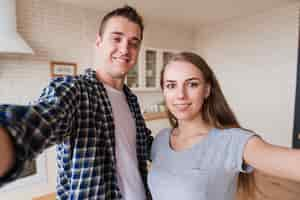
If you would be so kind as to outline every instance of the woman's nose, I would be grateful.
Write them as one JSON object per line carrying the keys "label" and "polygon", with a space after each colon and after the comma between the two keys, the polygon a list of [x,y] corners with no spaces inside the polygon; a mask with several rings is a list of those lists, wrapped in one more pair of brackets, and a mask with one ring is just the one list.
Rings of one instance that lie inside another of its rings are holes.
{"label": "woman's nose", "polygon": [[186,91],[184,87],[179,87],[177,91],[177,98],[178,98],[182,99],[186,97]]}

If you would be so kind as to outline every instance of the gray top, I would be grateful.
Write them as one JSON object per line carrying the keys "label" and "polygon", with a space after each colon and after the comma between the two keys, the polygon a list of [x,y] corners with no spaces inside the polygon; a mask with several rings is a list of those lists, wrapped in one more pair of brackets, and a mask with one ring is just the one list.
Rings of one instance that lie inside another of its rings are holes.
{"label": "gray top", "polygon": [[170,139],[171,129],[165,129],[161,130],[154,140],[151,153],[152,161],[152,166],[148,178],[149,186],[154,200],[229,200],[233,200],[237,189],[237,180],[239,172],[249,173],[253,169],[249,166],[243,167],[243,153],[245,145],[250,137],[255,134],[244,130],[236,128],[231,129],[212,129],[207,136],[198,143],[194,144],[191,148],[179,151],[174,151],[170,146]]}

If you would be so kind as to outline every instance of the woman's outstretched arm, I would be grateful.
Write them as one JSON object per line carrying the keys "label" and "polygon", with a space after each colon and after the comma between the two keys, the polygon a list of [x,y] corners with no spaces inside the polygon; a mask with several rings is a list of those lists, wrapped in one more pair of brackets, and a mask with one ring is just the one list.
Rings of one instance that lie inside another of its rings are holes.
{"label": "woman's outstretched arm", "polygon": [[248,142],[245,148],[244,153],[244,161],[251,166],[261,171],[271,175],[289,179],[297,181],[300,181],[300,150],[283,147],[278,146],[270,144],[264,141],[258,137],[252,137]]}

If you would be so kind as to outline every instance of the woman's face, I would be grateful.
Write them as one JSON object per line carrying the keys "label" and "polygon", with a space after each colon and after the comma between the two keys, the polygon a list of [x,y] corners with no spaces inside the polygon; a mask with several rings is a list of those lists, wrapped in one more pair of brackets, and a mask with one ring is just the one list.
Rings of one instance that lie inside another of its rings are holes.
{"label": "woman's face", "polygon": [[205,98],[209,97],[210,87],[205,81],[202,72],[194,65],[188,62],[182,61],[173,61],[166,65],[165,71],[163,75],[164,80],[163,85],[163,94],[165,99],[166,105],[171,113],[176,117],[178,121],[187,121],[196,119],[201,117],[200,113]]}

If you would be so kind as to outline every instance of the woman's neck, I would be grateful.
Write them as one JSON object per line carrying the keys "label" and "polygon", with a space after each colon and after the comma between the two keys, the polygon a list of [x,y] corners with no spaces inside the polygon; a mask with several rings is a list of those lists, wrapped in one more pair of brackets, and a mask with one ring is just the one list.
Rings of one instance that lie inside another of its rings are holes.
{"label": "woman's neck", "polygon": [[202,135],[204,136],[208,134],[212,128],[214,128],[213,126],[205,122],[201,119],[197,119],[199,120],[191,121],[179,121],[178,124],[177,131],[174,132],[182,137],[198,136]]}

